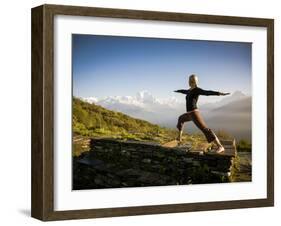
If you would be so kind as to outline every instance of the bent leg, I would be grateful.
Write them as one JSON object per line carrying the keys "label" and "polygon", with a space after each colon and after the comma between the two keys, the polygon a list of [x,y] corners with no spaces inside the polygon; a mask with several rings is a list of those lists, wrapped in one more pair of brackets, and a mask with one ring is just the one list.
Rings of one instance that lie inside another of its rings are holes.
{"label": "bent leg", "polygon": [[178,119],[177,127],[179,131],[179,135],[177,139],[180,141],[182,140],[183,126],[185,122],[190,121],[192,120],[191,115],[190,113],[184,113],[186,114],[182,114]]}
{"label": "bent leg", "polygon": [[181,116],[179,116],[178,120],[177,127],[179,131],[182,131],[184,123],[188,121],[191,121],[192,120],[191,115],[190,113],[186,113],[182,114]]}

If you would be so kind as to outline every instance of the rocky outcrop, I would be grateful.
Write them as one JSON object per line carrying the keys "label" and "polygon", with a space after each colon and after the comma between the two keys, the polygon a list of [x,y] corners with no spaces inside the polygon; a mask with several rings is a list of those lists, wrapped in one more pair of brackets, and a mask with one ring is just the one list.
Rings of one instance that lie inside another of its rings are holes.
{"label": "rocky outcrop", "polygon": [[223,154],[215,154],[207,152],[197,151],[192,151],[189,147],[180,148],[178,147],[174,148],[164,147],[156,144],[131,141],[121,141],[109,139],[91,139],[90,144],[90,151],[82,153],[79,157],[73,157],[73,189],[115,188],[120,187],[155,186],[168,185],[197,184],[208,183],[231,182],[236,154],[235,143],[232,141],[223,141],[227,151]]}

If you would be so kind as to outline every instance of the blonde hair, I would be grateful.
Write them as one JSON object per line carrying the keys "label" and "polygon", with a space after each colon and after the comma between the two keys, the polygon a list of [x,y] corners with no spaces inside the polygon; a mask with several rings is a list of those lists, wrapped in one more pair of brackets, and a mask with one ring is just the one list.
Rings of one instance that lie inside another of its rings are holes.
{"label": "blonde hair", "polygon": [[189,76],[189,86],[192,87],[197,87],[198,83],[198,77],[194,74],[193,74]]}

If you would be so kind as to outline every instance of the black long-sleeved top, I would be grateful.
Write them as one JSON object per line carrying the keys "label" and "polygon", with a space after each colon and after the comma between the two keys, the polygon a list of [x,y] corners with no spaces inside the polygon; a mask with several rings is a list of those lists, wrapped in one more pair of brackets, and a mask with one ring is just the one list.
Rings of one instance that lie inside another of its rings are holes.
{"label": "black long-sleeved top", "polygon": [[186,112],[191,111],[198,108],[197,105],[197,103],[199,95],[207,95],[205,96],[214,95],[220,95],[221,93],[217,91],[205,90],[202,89],[198,87],[194,87],[196,88],[185,90],[183,89],[174,91],[179,93],[186,94]]}

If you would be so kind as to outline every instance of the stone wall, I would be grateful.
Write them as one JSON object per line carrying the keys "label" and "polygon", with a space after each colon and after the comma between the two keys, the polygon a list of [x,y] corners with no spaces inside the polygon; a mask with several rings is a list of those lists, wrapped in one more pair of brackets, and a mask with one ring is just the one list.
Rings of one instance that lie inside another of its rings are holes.
{"label": "stone wall", "polygon": [[103,188],[126,187],[151,186],[191,184],[213,183],[226,182],[231,181],[236,153],[235,144],[231,141],[226,141],[227,150],[225,154],[217,154],[207,153],[200,151],[192,151],[187,148],[171,148],[165,147],[155,144],[141,142],[110,140],[112,139],[91,139],[90,144],[90,151],[84,153],[78,157],[73,157],[73,189],[84,189]]}

